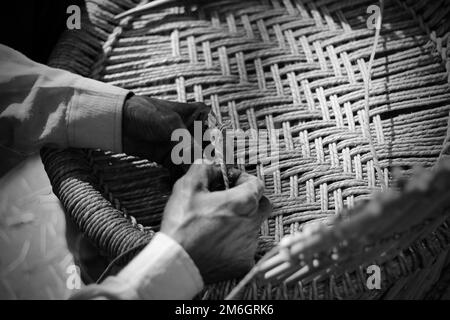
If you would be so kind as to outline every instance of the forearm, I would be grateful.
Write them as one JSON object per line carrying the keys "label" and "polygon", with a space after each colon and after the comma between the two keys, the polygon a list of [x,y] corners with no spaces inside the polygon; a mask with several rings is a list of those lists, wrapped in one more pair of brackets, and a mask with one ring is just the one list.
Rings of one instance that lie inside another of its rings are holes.
{"label": "forearm", "polygon": [[96,148],[118,152],[122,151],[122,107],[129,91],[97,81],[79,76],[63,70],[51,68],[41,64],[35,63],[13,49],[0,45],[0,146],[22,154],[29,154],[37,151],[44,145],[51,145],[63,148],[67,147]]}
{"label": "forearm", "polygon": [[199,271],[187,253],[179,244],[169,237],[162,233],[157,233],[148,246],[136,257],[116,276],[109,277],[101,284],[88,286],[72,297],[74,299],[192,299],[203,287],[203,281]]}

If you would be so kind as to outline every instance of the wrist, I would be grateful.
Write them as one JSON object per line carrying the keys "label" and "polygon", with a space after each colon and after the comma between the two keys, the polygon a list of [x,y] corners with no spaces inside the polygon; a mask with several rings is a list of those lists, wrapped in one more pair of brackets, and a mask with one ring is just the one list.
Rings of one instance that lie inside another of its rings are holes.
{"label": "wrist", "polygon": [[[67,125],[67,143],[69,147],[80,148],[89,148],[107,150],[115,152],[122,152],[122,130],[123,108],[125,99],[128,94],[127,90],[109,85],[90,79],[81,78],[75,82],[75,86],[80,89],[76,90],[73,98],[68,106]],[[89,89],[84,88],[91,85]]]}

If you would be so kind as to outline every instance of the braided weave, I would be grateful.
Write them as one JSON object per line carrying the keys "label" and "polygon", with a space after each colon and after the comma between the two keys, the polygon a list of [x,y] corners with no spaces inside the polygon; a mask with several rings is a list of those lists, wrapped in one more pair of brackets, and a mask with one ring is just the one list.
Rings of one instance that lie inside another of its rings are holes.
{"label": "braided weave", "polygon": [[[109,0],[104,2],[90,1],[82,30],[68,33],[60,42],[51,59],[51,64],[147,95],[179,101],[201,101],[210,105],[219,122],[229,121],[233,129],[281,129],[279,160],[274,166],[268,158],[243,168],[263,180],[274,209],[271,217],[261,225],[258,256],[273,248],[284,236],[319,224],[328,223],[345,208],[350,208],[367,199],[384,183],[393,188],[393,168],[400,168],[402,176],[410,176],[415,166],[433,167],[442,150],[450,108],[449,2],[441,1],[399,0],[385,1],[382,29],[370,69],[364,61],[369,61],[375,32],[366,27],[366,8],[373,2],[364,0],[348,1],[322,0],[201,1],[190,10],[176,4],[117,21],[112,17],[137,5],[138,1]],[[158,187],[167,183],[161,171],[146,161],[125,155],[115,155],[98,151],[47,151],[43,155],[43,160],[57,194],[68,211],[98,246],[114,257],[151,238],[153,232],[158,230],[162,211],[171,187]],[[345,272],[320,280],[301,281],[293,288],[251,285],[243,294],[243,298],[327,298],[334,297],[377,298],[387,293],[363,290],[364,274],[362,266],[354,265]],[[393,286],[400,279],[405,283],[413,283],[415,277],[439,270],[445,261],[448,227],[438,225],[421,239],[409,238],[411,246],[404,251],[393,254],[382,265],[388,271],[387,283]],[[203,298],[222,298],[236,285],[235,280],[206,289]],[[73,186],[81,180],[104,199],[81,195]],[[369,117],[365,117],[365,74],[371,69]],[[61,177],[51,161],[74,167]],[[382,175],[378,175],[370,141],[371,137]],[[105,203],[104,212],[98,211],[97,202]],[[402,286],[398,283],[397,293],[390,291],[389,295],[398,296]],[[116,229],[122,222],[132,229]],[[115,229],[114,233],[107,233],[100,227]],[[143,238],[131,236],[138,233],[147,235]],[[428,266],[417,261],[431,261]]]}

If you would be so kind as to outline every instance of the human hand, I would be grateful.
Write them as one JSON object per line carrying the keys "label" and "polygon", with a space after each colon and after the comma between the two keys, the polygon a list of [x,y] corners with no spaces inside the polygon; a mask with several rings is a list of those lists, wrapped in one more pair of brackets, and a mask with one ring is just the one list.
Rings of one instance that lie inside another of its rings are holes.
{"label": "human hand", "polygon": [[[202,103],[182,103],[162,100],[143,96],[133,95],[125,101],[123,113],[123,128],[122,133],[123,151],[128,154],[143,157],[160,164],[170,169],[175,168],[170,158],[172,148],[176,145],[177,141],[171,141],[172,132],[177,129],[188,129],[193,135],[193,124],[195,120],[204,121],[211,109]],[[196,142],[192,139],[193,149]]]}
{"label": "human hand", "polygon": [[263,183],[255,177],[246,173],[238,172],[232,180],[236,180],[233,187],[227,190],[213,191],[219,182],[224,183],[219,167],[209,164],[200,164],[196,161],[183,177],[176,182],[171,196],[165,208],[162,222],[161,231],[171,237],[181,245],[191,257],[198,268],[206,284],[243,276],[254,264],[254,257],[257,246],[258,231],[263,220],[267,218],[271,212],[271,205],[268,199],[263,196]]}

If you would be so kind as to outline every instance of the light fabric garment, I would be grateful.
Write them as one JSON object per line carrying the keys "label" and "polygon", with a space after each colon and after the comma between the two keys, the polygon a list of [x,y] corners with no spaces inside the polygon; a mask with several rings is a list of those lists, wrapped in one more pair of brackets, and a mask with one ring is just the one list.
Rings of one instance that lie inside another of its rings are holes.
{"label": "light fabric garment", "polygon": [[203,287],[203,282],[198,270],[192,262],[189,256],[177,242],[163,233],[157,233],[152,240],[149,245],[116,276],[106,278],[104,282],[100,285],[92,285],[87,287],[72,298],[77,299],[91,299],[100,297],[110,299],[157,299],[161,300],[174,299],[189,299],[195,296]]}
{"label": "light fabric garment", "polygon": [[121,139],[122,107],[128,91],[123,89],[86,78],[58,69],[50,68],[32,61],[13,49],[0,45],[0,145],[23,154],[31,154],[46,144],[69,147],[97,148],[119,152],[121,151]]}
{"label": "light fabric garment", "polygon": [[[97,148],[118,152],[122,151],[122,108],[129,91],[97,81],[79,76],[63,70],[51,68],[34,62],[18,52],[0,44],[0,147],[11,153],[30,155],[39,151],[42,146],[49,145],[60,147]],[[76,294],[77,298],[172,299],[190,299],[203,288],[203,281],[197,268],[189,256],[180,245],[166,235],[159,233],[143,251],[117,276],[107,278],[102,285],[88,286]],[[2,208],[10,207],[12,203],[1,203]],[[5,156],[8,152],[2,152],[0,158]],[[15,201],[13,196],[7,201]]]}

